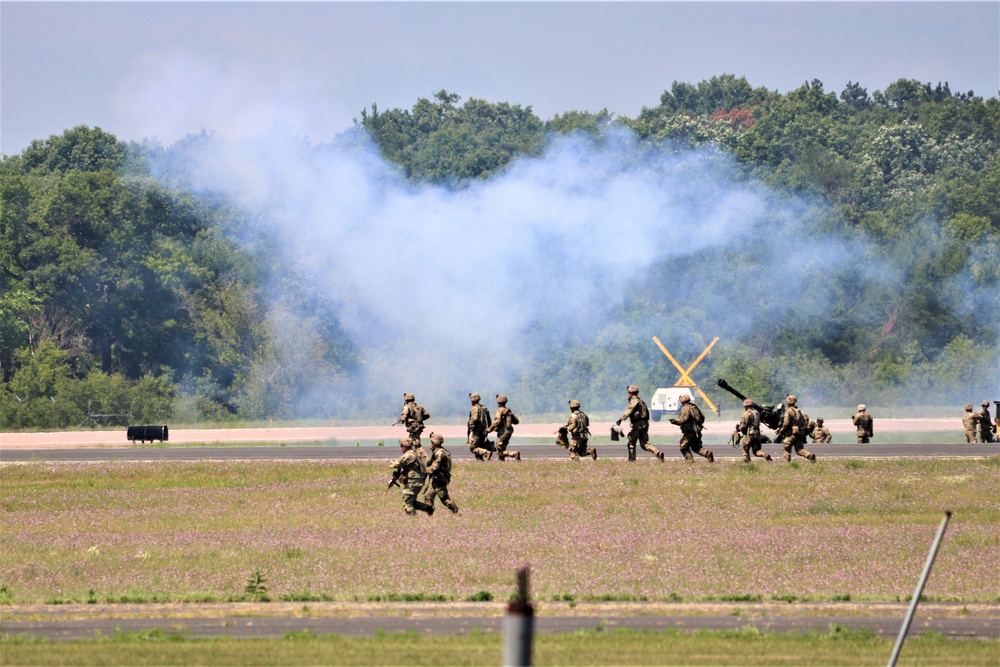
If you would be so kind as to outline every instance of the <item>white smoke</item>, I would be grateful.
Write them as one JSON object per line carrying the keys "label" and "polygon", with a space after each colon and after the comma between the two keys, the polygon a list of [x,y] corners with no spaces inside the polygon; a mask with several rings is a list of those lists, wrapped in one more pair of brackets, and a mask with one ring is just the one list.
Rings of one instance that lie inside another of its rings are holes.
{"label": "white smoke", "polygon": [[[403,390],[445,392],[454,395],[503,388],[525,359],[523,334],[530,328],[559,322],[561,330],[591,331],[655,265],[714,246],[748,244],[765,227],[768,239],[791,233],[761,280],[814,269],[817,260],[793,230],[802,205],[777,200],[756,184],[740,178],[729,157],[717,150],[680,151],[644,148],[625,130],[609,132],[599,144],[576,135],[557,139],[541,157],[519,159],[500,175],[459,188],[406,182],[366,138],[315,147],[277,131],[253,140],[236,143],[208,142],[198,157],[199,186],[224,193],[237,205],[256,213],[317,287],[337,303],[344,327],[365,350],[372,381],[391,396]],[[706,267],[704,276],[677,275],[676,283],[662,285],[662,296],[677,292],[692,279],[704,280],[719,267]],[[726,312],[741,295],[717,295]],[[834,259],[842,250],[831,242],[825,256]]]}

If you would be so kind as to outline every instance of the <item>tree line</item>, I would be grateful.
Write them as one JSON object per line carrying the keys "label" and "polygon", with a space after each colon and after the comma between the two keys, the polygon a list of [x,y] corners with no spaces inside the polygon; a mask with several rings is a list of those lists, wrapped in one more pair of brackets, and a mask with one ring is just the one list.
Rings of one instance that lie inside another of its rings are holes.
{"label": "tree line", "polygon": [[[463,98],[443,90],[408,109],[366,109],[340,142],[367,135],[408,180],[460,188],[500,173],[519,157],[542,155],[554,138],[573,132],[598,145],[612,128],[630,131],[643,145],[678,152],[711,145],[734,157],[743,178],[823,202],[823,211],[802,223],[841,239],[863,238],[874,253],[863,261],[889,263],[905,277],[890,290],[850,274],[833,277],[830,323],[819,326],[803,317],[770,318],[767,303],[751,308],[746,335],[720,344],[700,369],[709,377],[724,376],[746,393],[767,398],[792,387],[842,405],[878,394],[890,402],[961,403],[997,388],[1000,252],[1000,101],[904,78],[873,94],[852,81],[837,95],[815,80],[785,94],[753,87],[744,78],[725,74],[694,84],[677,82],[633,119],[607,112],[568,111],[543,121],[528,106]],[[250,212],[184,187],[184,145],[124,142],[98,128],[79,126],[0,159],[0,427],[33,428],[76,426],[92,414],[130,412],[133,422],[253,420],[269,415],[289,418],[372,412],[376,407],[314,402],[363,374],[364,348],[341,329],[336,306],[309,289],[308,280],[280,255],[253,251],[269,245],[265,232],[247,242]],[[693,301],[711,301],[711,289],[744,289],[762,261],[752,250],[712,249],[656,267],[637,296],[613,307],[615,324],[586,338],[547,344],[519,381],[522,409],[562,410],[547,397],[572,391],[595,408],[619,397],[623,374],[652,389],[672,370],[648,339],[675,337],[678,357],[694,358],[711,337],[711,310],[680,307],[660,296],[654,286],[669,276],[711,261],[733,268],[728,275],[692,288]],[[172,180],[151,169],[151,157],[180,174]],[[299,345],[286,344],[292,330]]]}

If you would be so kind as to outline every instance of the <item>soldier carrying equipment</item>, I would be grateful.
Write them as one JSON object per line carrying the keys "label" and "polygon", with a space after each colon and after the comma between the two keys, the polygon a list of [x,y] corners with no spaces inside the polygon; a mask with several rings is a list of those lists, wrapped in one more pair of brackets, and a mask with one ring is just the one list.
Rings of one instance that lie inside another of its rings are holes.
{"label": "soldier carrying equipment", "polygon": [[[776,406],[761,404],[754,401],[753,406],[759,413],[761,422],[773,430],[777,431],[780,427],[783,420],[784,405],[780,404]],[[734,388],[728,384],[725,380],[721,378],[717,380],[717,385],[721,388],[735,396],[742,401],[751,400]]]}

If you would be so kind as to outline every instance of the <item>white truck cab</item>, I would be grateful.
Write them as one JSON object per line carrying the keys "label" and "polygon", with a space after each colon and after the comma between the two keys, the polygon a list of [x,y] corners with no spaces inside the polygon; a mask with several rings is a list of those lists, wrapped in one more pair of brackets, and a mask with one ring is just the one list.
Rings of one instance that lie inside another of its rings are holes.
{"label": "white truck cab", "polygon": [[687,395],[693,400],[694,395],[689,387],[668,387],[666,388],[657,388],[648,404],[650,412],[650,416],[653,421],[659,421],[664,414],[679,414],[681,409],[680,396]]}

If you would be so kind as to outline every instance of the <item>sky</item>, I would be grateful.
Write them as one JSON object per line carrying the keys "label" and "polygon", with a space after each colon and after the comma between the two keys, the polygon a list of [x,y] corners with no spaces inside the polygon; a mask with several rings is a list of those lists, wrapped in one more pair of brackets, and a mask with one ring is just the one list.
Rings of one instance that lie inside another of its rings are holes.
{"label": "sky", "polygon": [[818,78],[828,91],[840,92],[850,80],[874,92],[903,77],[995,98],[1000,88],[1000,2],[383,2],[4,2],[0,2],[0,153],[18,154],[32,142],[81,124],[102,128],[124,140],[155,139],[167,145],[203,130],[234,140],[255,136],[278,124],[314,143],[325,142],[349,127],[366,107],[410,109],[417,100],[444,89],[462,96],[529,106],[543,121],[565,111],[607,111],[634,118],[644,106],[653,107],[674,81],[695,83],[723,73],[746,77],[752,85],[785,92]]}

